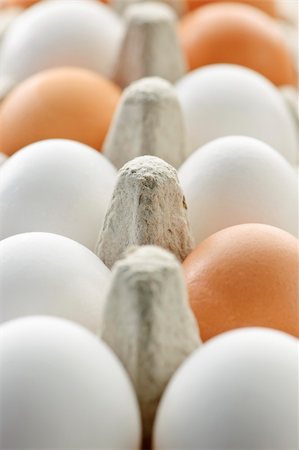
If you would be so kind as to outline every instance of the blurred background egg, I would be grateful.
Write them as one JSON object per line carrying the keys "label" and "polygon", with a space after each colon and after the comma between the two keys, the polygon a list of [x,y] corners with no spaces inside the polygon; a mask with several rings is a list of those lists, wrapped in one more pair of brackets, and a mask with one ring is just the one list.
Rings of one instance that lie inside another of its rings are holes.
{"label": "blurred background egg", "polygon": [[298,448],[298,340],[283,333],[266,329],[251,328],[226,333],[212,340],[197,351],[185,362],[172,379],[161,402],[155,426],[154,450],[177,449],[191,450],[198,449],[226,449],[235,450],[246,449],[255,450],[274,449],[278,450]]}
{"label": "blurred background egg", "polygon": [[252,326],[261,326],[277,329],[298,337],[299,333],[298,308],[299,264],[299,251],[298,240],[287,232],[268,225],[256,224],[243,224],[224,229],[211,236],[198,246],[187,258],[183,264],[192,308],[196,316],[199,325],[201,336],[204,341],[225,331],[237,328]]}
{"label": "blurred background egg", "polygon": [[227,3],[219,3],[200,8],[184,17],[181,22],[179,30],[181,43],[191,70],[210,64],[225,63],[236,64],[248,67],[260,73],[277,85],[291,85],[296,83],[296,76],[294,64],[290,53],[285,42],[284,37],[277,23],[263,12],[253,7],[247,5]]}
{"label": "blurred background egg", "polygon": [[232,136],[218,139],[207,144],[196,151],[186,160],[179,170],[179,180],[186,198],[190,223],[193,235],[197,244],[215,232],[230,226],[243,223],[264,223],[281,228],[297,236],[298,230],[298,219],[296,206],[298,202],[298,184],[297,173],[285,159],[277,152],[266,144],[253,138],[238,136]]}
{"label": "blurred background egg", "polygon": [[296,123],[282,96],[277,88],[269,81],[261,75],[247,68],[235,65],[220,64],[201,68],[190,73],[177,83],[176,89],[185,117],[190,149],[192,151],[213,140],[220,137],[234,135],[241,135],[254,137],[270,145],[288,159],[291,163],[295,163],[298,145]]}
{"label": "blurred background egg", "polygon": [[0,398],[1,420],[1,447],[7,449],[47,449],[103,449],[140,450],[140,421],[137,401],[128,377],[119,361],[103,342],[82,327],[62,319],[41,317],[32,317],[8,322],[0,327],[0,357],[1,371],[0,378],[2,394]]}
{"label": "blurred background egg", "polygon": [[15,7],[26,8],[36,3],[41,0],[2,0],[2,1],[0,4],[0,9],[3,8],[8,8]]}
{"label": "blurred background egg", "polygon": [[0,147],[8,156],[27,145],[41,140],[55,138],[72,139],[86,144],[100,151],[120,96],[120,89],[111,82],[92,72],[77,68],[59,68],[42,72],[31,77],[22,83],[6,97],[0,108]]}
{"label": "blurred background egg", "polygon": [[[250,5],[259,9],[272,16],[277,16],[277,9],[276,0],[229,0],[229,4],[230,3],[237,3]],[[187,5],[189,10],[191,11],[198,8],[202,6],[209,5],[217,3],[227,3],[228,0],[186,0]]]}
{"label": "blurred background egg", "polygon": [[46,69],[61,66],[77,66],[92,70],[108,77],[112,75],[123,33],[123,24],[121,20],[112,10],[102,3],[91,0],[60,0],[41,2],[31,7],[21,14],[13,23],[6,34],[3,41],[0,58],[0,79],[7,78],[16,84],[33,74]]}
{"label": "blurred background egg", "polygon": [[0,241],[0,271],[1,275],[0,322],[4,322],[18,317],[32,315],[48,315],[61,317],[75,321],[96,333],[99,331],[106,292],[108,288],[110,279],[110,271],[95,254],[80,244],[70,239],[55,234],[45,233],[26,233],[13,236]]}
{"label": "blurred background egg", "polygon": [[79,242],[93,250],[98,238],[116,181],[116,170],[112,165],[103,155],[88,147],[77,142],[64,140],[48,140],[33,144],[21,150],[7,160],[1,169],[0,202],[0,240],[15,234],[33,231],[40,231],[60,234]]}

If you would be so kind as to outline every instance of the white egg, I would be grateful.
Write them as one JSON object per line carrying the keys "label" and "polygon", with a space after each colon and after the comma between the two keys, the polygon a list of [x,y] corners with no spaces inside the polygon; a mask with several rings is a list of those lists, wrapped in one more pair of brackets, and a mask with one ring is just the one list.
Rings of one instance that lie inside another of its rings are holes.
{"label": "white egg", "polygon": [[177,85],[177,93],[185,115],[187,130],[191,151],[217,138],[232,135],[241,135],[254,137],[270,145],[277,150],[292,163],[296,162],[297,139],[295,122],[278,89],[269,81],[261,75],[247,68],[233,65],[212,65],[194,71],[184,77]]}
{"label": "white egg", "polygon": [[77,66],[89,69],[108,77],[112,75],[123,33],[123,22],[111,9],[97,1],[91,0],[60,0],[58,1],[45,1],[33,6],[20,15],[11,26],[4,37],[2,44],[0,62],[0,79],[12,80],[15,84],[35,73],[45,69],[60,66]]}
{"label": "white egg", "polygon": [[182,449],[187,450],[202,449],[225,449],[234,450],[247,449],[254,450],[277,449],[277,450],[298,448],[298,340],[284,333],[272,330],[252,328],[229,332],[219,336],[210,341],[192,355],[175,374],[166,391],[159,409],[154,432],[154,450]]}
{"label": "white egg", "polygon": [[83,244],[93,250],[103,223],[106,212],[116,181],[116,170],[108,160],[98,152],[83,144],[77,142],[65,140],[48,140],[32,144],[18,152],[9,158],[1,170],[0,197],[0,240],[15,234],[31,231],[41,231],[55,233],[68,237]]}
{"label": "white egg", "polygon": [[1,391],[0,401],[1,417],[1,449],[100,449],[138,450],[140,446],[140,420],[136,397],[127,375],[120,362],[108,347],[94,335],[77,325],[62,319],[39,317],[30,317],[9,322],[0,327],[0,357],[1,371],[0,375]]}
{"label": "white egg", "polygon": [[210,235],[224,228],[243,223],[263,223],[275,226],[297,235],[297,173],[289,163],[276,151],[266,144],[253,138],[235,136],[220,138],[205,145],[193,153],[179,169],[179,179],[186,198],[191,229],[196,243],[200,242]]}
{"label": "white egg", "polygon": [[109,270],[96,255],[82,245],[70,239],[58,235],[47,233],[26,233],[10,237],[0,242],[0,288],[1,292],[0,301],[0,323],[22,316],[35,315],[48,315],[59,316],[77,322],[96,333],[99,331],[106,292],[110,283],[111,274]]}

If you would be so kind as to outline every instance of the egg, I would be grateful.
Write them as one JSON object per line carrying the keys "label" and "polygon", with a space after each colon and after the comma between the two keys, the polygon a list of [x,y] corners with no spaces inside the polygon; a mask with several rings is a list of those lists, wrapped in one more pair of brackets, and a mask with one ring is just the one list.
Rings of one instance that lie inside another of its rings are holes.
{"label": "egg", "polygon": [[59,138],[76,140],[94,148],[100,150],[106,135],[120,96],[120,89],[111,82],[92,72],[77,68],[59,68],[42,72],[31,77],[22,83],[5,99],[0,108],[0,147],[6,154],[10,155],[25,146],[44,139]]}
{"label": "egg", "polygon": [[220,138],[205,145],[193,153],[181,167],[179,171],[179,178],[188,206],[188,214],[194,238],[197,244],[212,234],[224,228],[241,223],[264,223],[281,228],[295,235],[298,233],[297,205],[298,195],[298,183],[297,174],[288,162],[277,152],[266,144],[253,138],[238,136]]}
{"label": "egg", "polygon": [[278,89],[269,81],[261,75],[247,68],[235,65],[221,64],[200,68],[188,74],[177,84],[176,89],[183,111],[185,118],[189,143],[190,151],[194,150],[216,138],[233,135],[241,135],[254,137],[270,145],[293,163],[296,161],[296,153],[298,144],[296,124]]}
{"label": "egg", "polygon": [[[229,3],[241,3],[250,5],[255,7],[259,9],[272,16],[276,17],[278,13],[277,8],[277,0],[230,0]],[[199,7],[210,4],[225,2],[228,0],[186,0],[187,5],[187,9],[191,11]]]}
{"label": "egg", "polygon": [[33,231],[56,233],[70,238],[93,250],[98,238],[116,181],[116,170],[104,156],[92,149],[80,143],[66,140],[48,140],[33,144],[21,150],[7,160],[1,169],[0,202],[0,240],[15,234]]}
{"label": "egg", "polygon": [[1,313],[0,322],[4,322],[18,317],[32,315],[48,315],[62,317],[77,322],[96,334],[100,329],[102,313],[106,292],[110,283],[110,271],[95,254],[82,245],[70,239],[55,234],[45,233],[27,233],[16,235],[0,241],[0,260],[1,288],[0,307]]}
{"label": "egg", "polygon": [[0,58],[0,79],[7,78],[11,80],[16,84],[33,74],[46,69],[61,66],[77,66],[92,70],[108,77],[112,76],[123,33],[124,26],[122,20],[108,7],[100,2],[89,0],[80,1],[61,0],[41,2],[31,7],[20,15],[10,27],[3,40]]}
{"label": "egg", "polygon": [[298,340],[283,333],[268,329],[250,328],[226,333],[214,339],[195,352],[183,365],[173,377],[161,402],[155,426],[154,441],[154,450],[177,449],[191,450],[198,449],[228,449],[232,450],[247,449],[253,450],[272,449],[294,449],[298,447]]}
{"label": "egg", "polygon": [[30,6],[36,3],[41,0],[2,0],[2,3],[0,3],[0,11],[2,7],[3,8],[9,8],[16,7],[25,8]]}
{"label": "egg", "polygon": [[22,449],[103,449],[138,450],[140,446],[140,420],[136,397],[128,377],[119,361],[106,345],[95,336],[80,326],[62,319],[41,317],[29,317],[8,322],[0,327],[1,396],[0,400],[1,416],[1,448]]}
{"label": "egg", "polygon": [[197,319],[203,342],[223,332],[233,329],[251,326],[268,327],[283,331],[299,338],[298,308],[299,258],[299,251],[298,240],[287,232],[268,225],[258,224],[243,224],[227,228],[216,233],[208,238],[196,248],[186,259],[183,265],[188,288],[191,305]]}
{"label": "egg", "polygon": [[296,83],[296,76],[294,64],[290,53],[285,42],[284,37],[277,23],[260,10],[247,5],[227,3],[219,3],[200,8],[184,17],[181,22],[179,30],[181,43],[188,62],[189,68],[192,70],[205,65],[220,63],[227,63],[236,64],[248,67],[262,74],[277,85],[291,85]]}

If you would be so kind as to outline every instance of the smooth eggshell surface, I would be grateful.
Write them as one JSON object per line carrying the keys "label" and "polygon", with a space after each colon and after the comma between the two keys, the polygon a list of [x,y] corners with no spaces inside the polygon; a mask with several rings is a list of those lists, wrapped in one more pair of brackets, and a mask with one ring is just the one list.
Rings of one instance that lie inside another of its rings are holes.
{"label": "smooth eggshell surface", "polygon": [[41,317],[32,317],[8,322],[0,327],[0,352],[1,372],[0,376],[1,386],[0,408],[4,413],[1,419],[1,442],[3,448],[26,449],[109,449],[138,450],[140,446],[140,420],[136,398],[127,375],[119,361],[104,343],[82,327],[62,319]]}
{"label": "smooth eggshell surface", "polygon": [[[230,2],[238,2],[251,5],[262,10],[272,16],[277,16],[277,11],[276,4],[275,0],[230,0]],[[204,5],[223,1],[227,2],[227,0],[186,0],[186,5],[185,9],[189,10],[193,10],[199,7]],[[14,6],[27,7],[41,0],[2,0],[5,7],[10,6]],[[109,4],[112,0],[97,0]],[[174,0],[169,0],[170,5]],[[184,0],[178,0],[183,3],[184,3]]]}
{"label": "smooth eggshell surface", "polygon": [[8,78],[16,84],[35,73],[49,68],[61,66],[76,66],[92,70],[108,77],[112,76],[123,34],[123,24],[120,18],[109,8],[105,5],[91,0],[78,1],[74,0],[43,1],[31,7],[20,15],[9,29],[3,41],[0,59],[0,78]]}
{"label": "smooth eggshell surface", "polygon": [[0,242],[0,257],[1,289],[0,306],[1,314],[0,321],[4,322],[21,316],[36,315],[49,315],[62,317],[79,323],[95,333],[99,331],[105,297],[109,284],[111,275],[108,269],[97,256],[85,247],[75,241],[58,235],[47,233],[26,233],[13,236]]}
{"label": "smooth eggshell surface", "polygon": [[22,83],[5,99],[0,108],[0,147],[6,154],[10,155],[27,145],[45,139],[74,139],[100,151],[120,96],[120,89],[111,82],[92,72],[78,68],[59,68],[43,72],[35,75]]}
{"label": "smooth eggshell surface", "polygon": [[298,303],[299,265],[299,251],[298,240],[287,232],[271,226],[259,224],[243,224],[221,230],[208,238],[202,243],[188,256],[183,265],[187,283],[191,305],[197,319],[203,341],[229,330],[243,327],[254,326],[268,327],[284,331],[299,338]]}
{"label": "smooth eggshell surface", "polygon": [[235,136],[220,138],[207,144],[193,153],[181,167],[179,171],[179,180],[186,198],[189,219],[196,245],[212,234],[224,228],[241,223],[264,223],[281,228],[297,236],[298,230],[297,204],[298,200],[298,184],[297,173],[281,155],[266,144],[253,138]]}
{"label": "smooth eggshell surface", "polygon": [[267,143],[278,151],[292,163],[296,162],[296,154],[298,145],[296,123],[283,98],[278,89],[269,81],[261,75],[247,68],[235,65],[219,64],[198,69],[185,76],[177,85],[177,93],[182,106],[186,122],[190,151],[194,151],[201,146],[219,137],[234,135],[241,135],[254,137]]}
{"label": "smooth eggshell surface", "polygon": [[[259,9],[272,16],[277,17],[277,9],[276,0],[230,0],[229,3],[238,3],[250,5]],[[186,0],[188,10],[191,11],[201,6],[224,2],[227,3],[227,0]]]}
{"label": "smooth eggshell surface", "polygon": [[1,169],[0,202],[0,240],[15,234],[31,231],[41,231],[55,233],[68,237],[81,243],[92,250],[94,249],[116,181],[116,170],[104,156],[92,149],[78,142],[63,140],[49,140],[33,144],[23,149],[8,159]]}
{"label": "smooth eggshell surface", "polygon": [[36,3],[41,0],[2,0],[2,3],[0,3],[0,11],[2,6],[2,8],[13,8],[15,7],[26,8]]}
{"label": "smooth eggshell surface", "polygon": [[277,85],[294,85],[296,81],[295,67],[281,31],[277,23],[264,13],[250,6],[239,4],[220,3],[201,8],[187,15],[182,19],[179,30],[180,40],[188,62],[189,68],[192,70],[205,65],[220,63],[236,64],[250,68],[260,73]]}
{"label": "smooth eggshell surface", "polygon": [[156,421],[154,442],[154,450],[177,449],[191,450],[198,449],[248,449],[252,450],[271,449],[294,449],[298,447],[298,342],[295,338],[273,330],[253,328],[226,333],[214,339],[193,354],[183,365],[174,376],[162,400]]}

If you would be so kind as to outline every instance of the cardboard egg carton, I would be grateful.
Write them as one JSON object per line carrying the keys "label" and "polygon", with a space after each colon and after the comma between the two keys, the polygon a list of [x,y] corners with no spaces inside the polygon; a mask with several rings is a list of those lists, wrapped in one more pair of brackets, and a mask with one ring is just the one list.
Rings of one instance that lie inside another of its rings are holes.
{"label": "cardboard egg carton", "polygon": [[[182,363],[201,343],[198,327],[189,305],[186,285],[180,264],[194,248],[188,221],[186,203],[175,169],[179,167],[188,156],[184,118],[173,84],[186,73],[186,64],[177,40],[175,14],[168,5],[131,1],[124,13],[127,27],[114,77],[124,91],[104,144],[103,152],[119,170],[117,181],[96,246],[95,252],[112,272],[112,279],[98,335],[107,343],[123,364],[133,384],[140,407],[143,429],[143,448],[150,448],[153,424],[160,399],[170,379]],[[298,117],[297,89],[286,87],[281,91],[296,121]],[[8,10],[0,18],[1,35],[21,10]],[[9,80],[2,80],[2,98],[14,87]],[[290,45],[294,45],[294,26],[284,21],[283,26],[288,28]],[[122,14],[125,0],[113,0],[112,6]],[[174,0],[176,13],[182,14],[181,2]],[[0,165],[4,158],[0,153]]]}
{"label": "cardboard egg carton", "polygon": [[[128,86],[131,82],[147,76],[159,76],[171,82],[175,82],[183,76],[187,70],[185,60],[178,42],[176,31],[176,19],[185,12],[185,2],[181,0],[162,0],[154,2],[143,0],[111,0],[111,8],[123,15],[126,30],[115,70],[114,79],[122,87]],[[277,0],[277,8],[281,19],[277,20],[287,44],[294,59],[295,67],[298,68],[298,2],[291,0]],[[22,11],[21,7],[7,8],[7,0],[1,0],[0,5],[0,45],[5,32]],[[13,88],[13,80],[1,79],[0,84],[0,100]],[[167,52],[167,58],[164,57]]]}
{"label": "cardboard egg carton", "polygon": [[108,268],[112,267],[129,246],[144,245],[157,245],[170,251],[176,256],[179,261],[183,261],[191,251],[193,246],[187,215],[187,208],[184,197],[178,181],[176,170],[160,158],[152,156],[141,156],[130,161],[119,171],[117,183],[105,219],[104,225],[99,237],[95,252]]}
{"label": "cardboard egg carton", "polygon": [[[177,37],[176,29],[178,16],[184,13],[183,0],[163,0],[156,2],[141,0],[111,0],[111,7],[123,16],[125,30],[112,79],[125,90],[104,145],[104,152],[118,168],[131,159],[144,154],[160,156],[177,168],[188,155],[186,148],[183,118],[174,92],[171,93],[171,85],[166,83],[175,83],[187,73],[187,65]],[[281,19],[279,23],[295,61],[295,67],[298,67],[298,49],[297,42],[298,32],[297,9],[292,0],[278,0],[277,4]],[[296,121],[298,120],[298,89],[288,86],[281,88],[281,92]],[[0,12],[0,38],[22,11],[20,8],[3,8]],[[0,102],[13,89],[15,82],[3,77],[0,81]],[[163,81],[145,80],[138,83],[138,80],[149,77],[159,77],[166,80],[162,88]],[[121,153],[117,151],[120,141],[125,150]],[[141,111],[144,120],[139,120]]]}
{"label": "cardboard egg carton", "polygon": [[[182,362],[195,350],[199,347],[201,342],[197,324],[188,304],[188,296],[182,269],[176,258],[170,253],[156,246],[145,246],[130,249],[123,258],[114,265],[112,272],[112,279],[103,316],[103,323],[100,336],[112,349],[122,362],[130,377],[136,391],[140,407],[143,427],[143,448],[150,448],[151,437],[156,411],[164,391],[170,379]],[[128,332],[127,323],[130,323],[130,332]]]}

